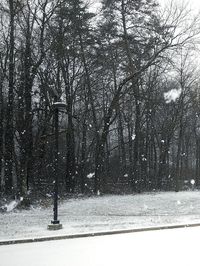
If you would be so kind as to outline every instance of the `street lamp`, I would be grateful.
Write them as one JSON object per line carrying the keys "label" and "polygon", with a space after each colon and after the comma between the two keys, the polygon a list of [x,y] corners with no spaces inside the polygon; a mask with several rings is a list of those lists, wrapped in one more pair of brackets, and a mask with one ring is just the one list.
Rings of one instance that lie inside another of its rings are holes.
{"label": "street lamp", "polygon": [[62,225],[58,219],[58,162],[59,144],[59,109],[64,108],[66,108],[66,104],[62,102],[56,101],[53,103],[54,113],[54,121],[55,139],[55,150],[54,161],[55,159],[54,166],[54,178],[55,176],[54,183],[54,190],[53,197],[54,201],[53,214],[53,220],[50,222],[52,223],[48,225],[48,229],[51,230],[55,230],[62,229]]}

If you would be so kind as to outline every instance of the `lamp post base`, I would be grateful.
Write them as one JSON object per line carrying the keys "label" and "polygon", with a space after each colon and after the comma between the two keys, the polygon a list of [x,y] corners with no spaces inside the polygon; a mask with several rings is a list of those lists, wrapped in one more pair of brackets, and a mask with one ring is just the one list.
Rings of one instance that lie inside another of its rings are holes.
{"label": "lamp post base", "polygon": [[51,225],[50,223],[47,227],[48,230],[58,230],[64,228],[61,226],[63,225],[58,222],[60,221],[51,221]]}

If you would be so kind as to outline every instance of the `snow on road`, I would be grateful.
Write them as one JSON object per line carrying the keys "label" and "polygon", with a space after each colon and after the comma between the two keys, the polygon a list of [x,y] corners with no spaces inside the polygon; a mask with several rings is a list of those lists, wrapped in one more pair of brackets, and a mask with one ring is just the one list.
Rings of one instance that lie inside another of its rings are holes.
{"label": "snow on road", "polygon": [[93,232],[111,230],[129,229],[153,226],[175,224],[196,223],[200,223],[200,192],[196,191],[189,191],[187,192],[179,192],[151,193],[132,195],[110,196],[105,196],[77,199],[73,199],[62,201],[59,206],[59,219],[63,225],[63,229],[58,231],[53,232],[47,230],[47,226],[50,222],[52,218],[52,206],[45,208],[32,208],[31,210],[15,211],[0,214],[0,241],[5,240],[25,238],[32,238],[46,236]]}
{"label": "snow on road", "polygon": [[129,266],[137,265],[144,266],[170,266],[200,266],[199,249],[200,227],[194,228],[175,229],[118,235],[84,238],[67,240],[51,241],[37,243],[21,244],[6,246],[0,246],[0,264],[3,266],[58,266],[120,266],[124,265]]}

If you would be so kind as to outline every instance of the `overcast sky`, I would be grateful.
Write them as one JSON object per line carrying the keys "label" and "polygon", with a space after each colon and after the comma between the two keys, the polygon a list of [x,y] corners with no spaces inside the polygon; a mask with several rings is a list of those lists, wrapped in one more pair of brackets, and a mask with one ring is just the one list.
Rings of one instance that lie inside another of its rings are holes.
{"label": "overcast sky", "polygon": [[[184,2],[188,3],[192,7],[196,9],[200,9],[200,0],[184,0],[185,1]],[[158,2],[162,3],[162,4],[167,2],[171,2],[168,0],[158,0]],[[183,1],[183,0],[172,0],[175,2],[177,2],[182,3]]]}
{"label": "overcast sky", "polygon": [[[200,9],[200,1],[198,0],[188,0],[187,2],[193,6],[195,8]],[[164,0],[160,0],[162,1]]]}
{"label": "overcast sky", "polygon": [[[200,10],[200,0],[184,0],[184,3],[185,2],[189,4],[187,5],[189,5],[194,9],[196,10],[194,11]],[[98,3],[102,2],[99,0],[89,0],[94,3],[94,9],[98,8],[101,5]],[[165,3],[170,2],[170,0],[158,0],[158,2],[160,2],[162,4],[167,4]],[[183,0],[173,0],[173,1],[182,3],[183,1]]]}

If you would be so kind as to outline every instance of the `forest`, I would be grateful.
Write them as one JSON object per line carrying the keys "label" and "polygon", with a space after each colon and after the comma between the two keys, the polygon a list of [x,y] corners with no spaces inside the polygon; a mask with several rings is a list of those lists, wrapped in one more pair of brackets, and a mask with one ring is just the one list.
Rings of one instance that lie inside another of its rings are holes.
{"label": "forest", "polygon": [[80,0],[2,0],[0,6],[0,195],[23,197],[30,195],[46,196],[52,193],[55,175],[58,175],[59,191],[62,195],[113,193],[117,194],[130,193],[139,193],[151,191],[177,191],[200,187],[200,95],[198,57],[199,57],[200,17],[186,5],[172,3],[162,8],[156,0],[101,0],[101,8],[95,13],[90,7],[90,3]]}

